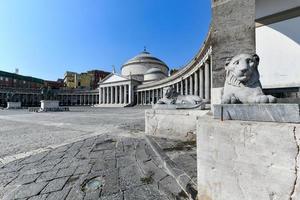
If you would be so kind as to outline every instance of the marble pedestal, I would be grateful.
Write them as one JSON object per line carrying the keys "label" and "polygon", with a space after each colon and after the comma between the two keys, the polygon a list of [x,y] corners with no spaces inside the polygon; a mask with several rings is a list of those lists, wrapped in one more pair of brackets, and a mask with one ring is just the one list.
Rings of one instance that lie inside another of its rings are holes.
{"label": "marble pedestal", "polygon": [[21,102],[7,102],[7,109],[20,109],[21,107]]}
{"label": "marble pedestal", "polygon": [[190,140],[195,139],[196,135],[195,136],[196,126],[196,120],[197,116],[202,116],[208,113],[208,110],[158,110],[150,109],[145,111],[145,133],[148,135],[161,137],[174,139],[185,140]]}
{"label": "marble pedestal", "polygon": [[198,184],[198,200],[221,200],[228,199],[232,200],[277,199],[300,199],[299,160],[300,128],[299,124],[282,123],[241,121],[222,121],[205,117],[197,120],[197,162]]}
{"label": "marble pedestal", "polygon": [[68,111],[68,108],[64,107],[60,107],[59,105],[59,101],[53,100],[41,100],[41,106],[39,110],[39,112],[57,111]]}
{"label": "marble pedestal", "polygon": [[214,105],[213,113],[215,119],[228,120],[235,120],[252,121],[271,122],[294,123],[300,123],[300,108],[299,104],[222,104],[218,105]]}

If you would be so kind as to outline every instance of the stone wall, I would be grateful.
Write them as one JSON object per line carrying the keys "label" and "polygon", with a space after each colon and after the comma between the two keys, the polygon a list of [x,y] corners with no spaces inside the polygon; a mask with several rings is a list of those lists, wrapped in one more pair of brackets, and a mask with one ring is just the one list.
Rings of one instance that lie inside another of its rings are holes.
{"label": "stone wall", "polygon": [[224,64],[227,57],[233,56],[242,52],[249,53],[255,53],[255,0],[212,0],[212,29],[211,33],[212,41],[212,86],[214,88],[223,87],[225,79],[225,75]]}
{"label": "stone wall", "polygon": [[299,159],[300,129],[300,124],[275,123],[259,122],[231,121],[226,121],[214,120],[210,118],[200,118],[197,122],[197,143],[198,187],[198,194],[199,200],[226,200],[224,199],[236,200],[271,199],[269,200],[284,199],[300,199]]}
{"label": "stone wall", "polygon": [[208,113],[208,110],[158,110],[150,109],[145,111],[145,133],[148,135],[174,139],[185,140],[191,140],[195,139],[196,135],[195,136],[196,128],[196,122],[197,116],[202,116]]}

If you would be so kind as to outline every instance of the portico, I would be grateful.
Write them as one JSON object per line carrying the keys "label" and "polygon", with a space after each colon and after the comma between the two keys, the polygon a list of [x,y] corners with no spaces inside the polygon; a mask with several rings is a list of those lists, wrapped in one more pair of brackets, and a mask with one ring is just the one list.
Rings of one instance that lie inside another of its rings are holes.
{"label": "portico", "polygon": [[130,76],[129,78],[118,75],[114,73],[112,73],[100,82],[99,87],[99,107],[123,107],[128,106],[135,103],[134,100],[134,93],[133,89],[136,85],[140,84],[138,80],[132,79]]}

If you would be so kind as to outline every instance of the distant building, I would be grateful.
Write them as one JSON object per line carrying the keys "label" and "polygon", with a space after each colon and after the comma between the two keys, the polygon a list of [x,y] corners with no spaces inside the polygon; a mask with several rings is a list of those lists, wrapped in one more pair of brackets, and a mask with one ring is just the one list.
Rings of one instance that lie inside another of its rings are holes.
{"label": "distant building", "polygon": [[64,87],[72,89],[75,88],[79,87],[78,86],[78,78],[79,74],[75,72],[73,72],[67,71],[64,76]]}
{"label": "distant building", "polygon": [[59,89],[64,87],[63,79],[58,79],[57,81],[53,81],[47,80],[44,81],[44,85],[47,89],[48,87],[54,89]]}
{"label": "distant building", "polygon": [[100,70],[92,70],[87,72],[91,77],[91,86],[90,84],[91,89],[97,89],[98,87],[98,83],[102,80],[108,75],[111,73]]}
{"label": "distant building", "polygon": [[69,89],[73,89],[77,88],[82,89],[96,89],[98,86],[98,82],[106,77],[109,73],[110,72],[107,72],[99,70],[92,70],[82,73],[79,74],[79,73],[67,71],[65,74],[64,79],[64,86]]}
{"label": "distant building", "polygon": [[41,79],[28,76],[19,75],[19,74],[2,71],[0,71],[0,87],[3,88],[29,88],[34,89],[41,88],[43,85],[44,87],[44,80]]}

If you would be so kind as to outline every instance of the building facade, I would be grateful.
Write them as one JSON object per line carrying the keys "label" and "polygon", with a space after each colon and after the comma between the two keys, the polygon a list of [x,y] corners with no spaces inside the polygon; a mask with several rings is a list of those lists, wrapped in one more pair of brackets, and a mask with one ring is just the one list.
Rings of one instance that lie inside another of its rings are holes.
{"label": "building facade", "polygon": [[64,86],[69,89],[73,89],[77,88],[82,89],[89,89],[93,90],[98,88],[98,84],[100,80],[104,79],[110,73],[100,70],[90,70],[92,71],[82,72],[84,73],[79,73],[67,71],[64,76]]}
{"label": "building facade", "polygon": [[5,88],[29,88],[34,89],[41,88],[44,84],[44,80],[28,76],[18,75],[20,74],[6,72],[4,71],[0,71],[0,87]]}

